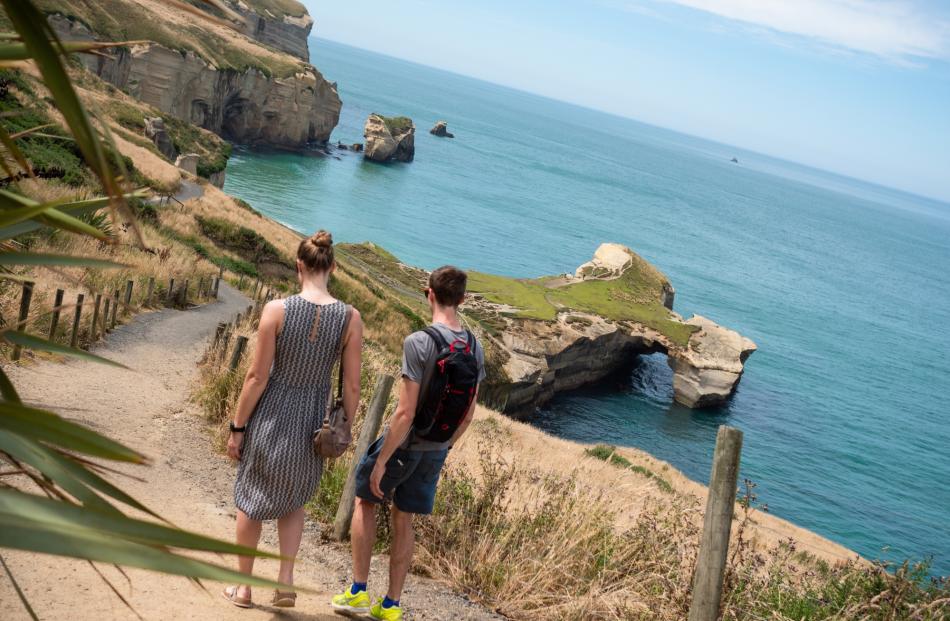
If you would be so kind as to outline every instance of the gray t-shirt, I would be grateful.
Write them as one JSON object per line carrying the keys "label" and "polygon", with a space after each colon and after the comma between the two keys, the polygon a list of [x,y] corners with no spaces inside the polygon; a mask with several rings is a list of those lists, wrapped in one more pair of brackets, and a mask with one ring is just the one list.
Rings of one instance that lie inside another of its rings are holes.
{"label": "gray t-shirt", "polygon": [[[434,340],[423,331],[417,331],[405,338],[402,365],[402,376],[412,381],[421,384],[428,359],[437,354],[437,346]],[[415,437],[413,430],[401,447],[416,450],[440,450],[448,447],[450,442],[436,442],[420,439]],[[449,344],[456,340],[468,341],[466,330],[456,331],[441,323],[435,323],[431,325],[438,330]],[[476,339],[475,354],[479,371],[477,381],[481,382],[485,378],[484,353],[480,344]]]}

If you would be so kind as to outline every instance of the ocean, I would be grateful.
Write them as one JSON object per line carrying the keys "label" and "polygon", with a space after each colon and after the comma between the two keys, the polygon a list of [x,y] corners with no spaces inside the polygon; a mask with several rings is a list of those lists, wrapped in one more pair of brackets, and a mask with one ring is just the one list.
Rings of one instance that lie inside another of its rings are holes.
{"label": "ocean", "polygon": [[[672,375],[662,355],[644,357],[603,383],[560,396],[535,414],[532,422],[549,433],[573,440],[637,447],[673,464],[694,480],[707,483],[717,426],[731,424],[745,433],[740,476],[756,482],[758,498],[772,512],[874,559],[933,558],[932,573],[950,575],[950,419],[946,416],[950,380],[950,205],[709,141],[316,38],[311,41],[312,62],[338,86],[344,105],[332,142],[361,142],[363,122],[371,112],[412,117],[417,127],[415,162],[379,166],[350,151],[321,156],[236,149],[228,167],[225,191],[245,199],[267,215],[306,233],[326,227],[338,241],[374,241],[409,263],[429,268],[447,264],[525,278],[574,271],[605,240],[626,244],[662,270],[676,287],[676,312],[702,314],[753,339],[759,345],[730,403],[715,410],[692,411],[672,404]],[[432,137],[427,130],[443,118],[455,139]]]}

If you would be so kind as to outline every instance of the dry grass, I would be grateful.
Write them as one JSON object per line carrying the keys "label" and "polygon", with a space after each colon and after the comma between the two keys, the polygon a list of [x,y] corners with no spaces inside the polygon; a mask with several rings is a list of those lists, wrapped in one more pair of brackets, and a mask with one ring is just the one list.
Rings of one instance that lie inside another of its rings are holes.
{"label": "dry grass", "polygon": [[[642,619],[679,620],[687,617],[691,593],[690,582],[699,547],[701,504],[694,496],[675,496],[663,502],[648,501],[629,528],[617,528],[614,499],[589,485],[590,481],[580,470],[566,476],[519,462],[493,425],[485,425],[478,432],[479,458],[475,466],[456,463],[444,473],[433,516],[419,520],[416,570],[446,581],[478,601],[514,619]],[[764,550],[748,543],[754,510],[748,502],[739,517],[728,561],[722,616],[723,620],[777,620],[822,619],[848,620],[947,619],[950,614],[950,589],[946,582],[926,578],[927,566],[904,564],[897,568],[853,562],[830,565],[798,551],[794,541],[783,541]]]}
{"label": "dry grass", "polygon": [[[622,466],[585,453],[586,447],[550,437],[481,407],[471,431],[453,451],[439,488],[434,515],[419,519],[415,571],[443,581],[480,603],[513,619],[639,619],[680,620],[686,617],[691,595],[691,576],[698,550],[704,501],[703,489],[666,465],[633,450],[611,451]],[[847,557],[847,552],[814,536],[807,553],[793,537],[779,537],[799,530],[755,509],[751,486],[735,522],[723,603],[723,619],[732,621],[865,620],[937,620],[950,618],[950,589],[945,582],[928,580],[926,566],[906,564],[895,568]],[[227,413],[237,398],[244,367],[230,377],[210,354],[195,395],[221,431],[222,447]],[[355,456],[351,452],[327,464],[318,492],[308,506],[312,517],[327,526],[333,521],[346,475]],[[371,344],[363,374],[363,410],[369,400],[376,371],[394,371],[391,355]],[[380,511],[378,551],[389,545],[387,513]],[[670,491],[663,490],[658,473],[669,482]],[[356,437],[363,420],[357,416]]]}
{"label": "dry grass", "polygon": [[[138,225],[148,251],[137,246],[130,224],[124,222],[110,223],[107,216],[102,216],[114,234],[114,243],[105,244],[88,237],[45,230],[21,237],[17,242],[32,251],[107,259],[127,266],[119,269],[60,268],[52,269],[40,268],[18,269],[17,275],[35,282],[26,330],[34,334],[47,335],[57,288],[65,290],[64,303],[56,336],[62,342],[68,341],[77,294],[85,295],[79,344],[87,347],[93,339],[91,327],[93,305],[96,293],[109,298],[118,290],[122,299],[128,280],[133,281],[133,294],[130,307],[121,307],[117,317],[122,322],[146,307],[147,284],[150,278],[155,279],[151,306],[162,305],[166,302],[170,279],[175,279],[177,289],[187,279],[189,283],[189,301],[195,302],[199,280],[208,283],[218,270],[211,264],[197,257],[191,249],[164,235],[152,224],[140,221]],[[54,182],[42,181],[26,181],[21,184],[29,195],[38,200],[51,200],[59,198],[81,198],[90,195],[88,190],[71,188]],[[19,283],[3,280],[0,284],[0,320],[5,326],[15,322],[18,314],[21,291]]]}

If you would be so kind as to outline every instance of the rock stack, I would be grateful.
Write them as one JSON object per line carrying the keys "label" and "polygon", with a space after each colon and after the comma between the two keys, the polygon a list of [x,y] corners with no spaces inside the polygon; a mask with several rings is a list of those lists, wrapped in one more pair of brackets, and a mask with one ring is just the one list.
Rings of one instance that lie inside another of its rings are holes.
{"label": "rock stack", "polygon": [[445,120],[440,120],[433,126],[429,133],[439,137],[454,138],[454,134],[447,131],[447,124]]}
{"label": "rock stack", "polygon": [[370,114],[364,126],[365,145],[364,150],[364,157],[379,162],[396,161],[411,162],[414,158],[414,137],[415,127],[411,119],[407,117],[387,117],[377,114]]}

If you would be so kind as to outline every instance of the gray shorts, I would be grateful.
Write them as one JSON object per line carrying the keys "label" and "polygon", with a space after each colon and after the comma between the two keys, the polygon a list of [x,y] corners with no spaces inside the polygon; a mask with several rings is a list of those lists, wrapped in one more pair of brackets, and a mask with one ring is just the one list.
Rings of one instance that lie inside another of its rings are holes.
{"label": "gray shorts", "polygon": [[[448,453],[447,449],[428,451],[400,449],[396,450],[387,463],[385,471],[380,483],[380,487],[386,498],[391,500],[400,511],[417,514],[429,514],[433,511],[436,489],[441,471]],[[367,455],[362,458],[356,472],[356,495],[363,500],[380,504],[384,500],[374,496],[369,487],[369,478],[376,463],[378,455],[383,443],[383,437],[379,437],[369,448]]]}

